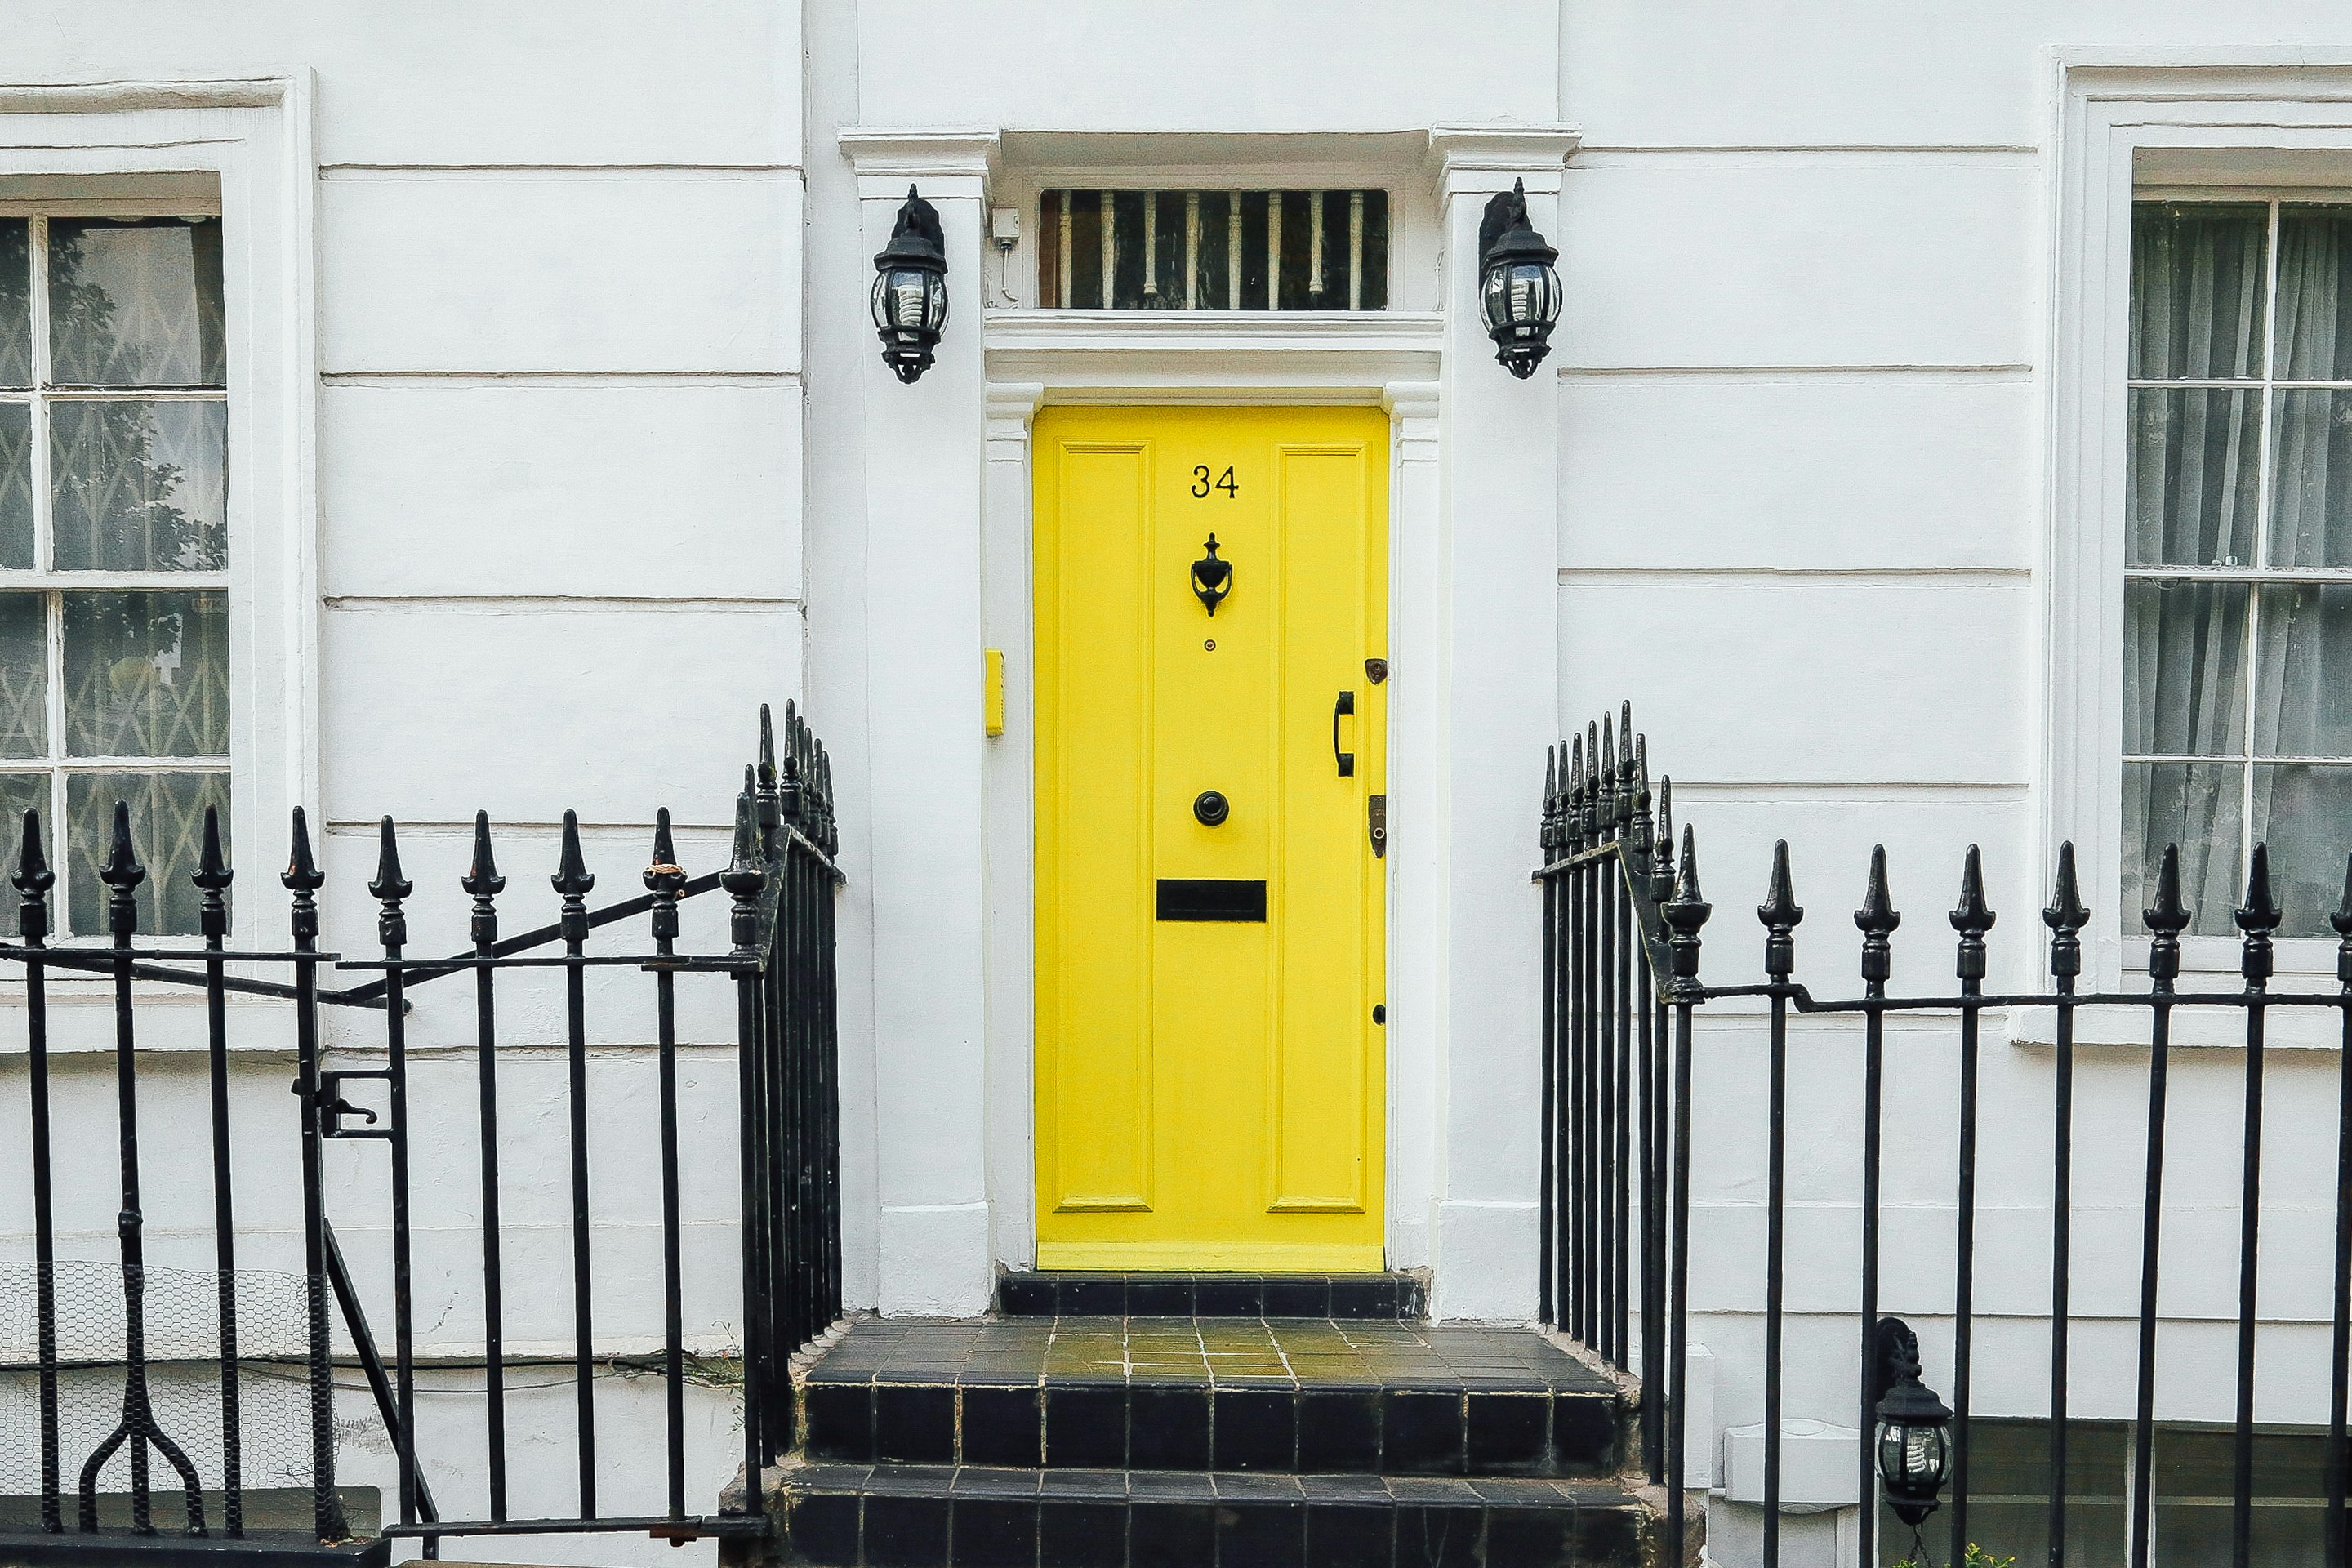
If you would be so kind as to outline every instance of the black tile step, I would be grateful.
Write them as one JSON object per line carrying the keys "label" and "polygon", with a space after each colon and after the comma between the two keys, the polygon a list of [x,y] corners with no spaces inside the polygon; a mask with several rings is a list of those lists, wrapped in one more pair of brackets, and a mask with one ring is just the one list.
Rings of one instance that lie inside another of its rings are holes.
{"label": "black tile step", "polygon": [[1652,1510],[1611,1482],[1525,1479],[1391,1478],[1355,1475],[1246,1475],[1195,1471],[1047,1470],[935,1466],[799,1464],[782,1473],[778,1505],[786,1521],[785,1562],[818,1568],[1636,1568]]}
{"label": "black tile step", "polygon": [[1476,1477],[1596,1477],[1612,1474],[1623,1458],[1622,1397],[1606,1380],[1529,1330],[1465,1324],[1341,1323],[1325,1320],[1075,1319],[983,1321],[860,1320],[803,1373],[803,1442],[811,1460],[1063,1468]]}
{"label": "black tile step", "polygon": [[997,1282],[996,1310],[1008,1317],[1094,1316],[1210,1317],[1327,1317],[1347,1321],[1411,1321],[1426,1316],[1426,1289],[1420,1276],[1400,1272],[1318,1274],[1277,1273],[1055,1271],[1003,1272]]}

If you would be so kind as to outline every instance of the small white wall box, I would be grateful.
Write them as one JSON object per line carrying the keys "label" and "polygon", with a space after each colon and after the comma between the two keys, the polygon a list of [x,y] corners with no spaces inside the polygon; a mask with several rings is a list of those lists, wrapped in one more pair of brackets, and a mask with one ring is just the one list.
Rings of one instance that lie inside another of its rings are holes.
{"label": "small white wall box", "polygon": [[[1857,1506],[1859,1496],[1857,1430],[1806,1419],[1783,1419],[1780,1506],[1783,1513],[1806,1513]],[[1759,1424],[1725,1429],[1725,1498],[1736,1503],[1760,1504],[1764,1500],[1765,1426]]]}
{"label": "small white wall box", "polygon": [[993,207],[991,212],[991,237],[1000,247],[1009,249],[1018,241],[1020,234],[1020,213],[1018,207]]}

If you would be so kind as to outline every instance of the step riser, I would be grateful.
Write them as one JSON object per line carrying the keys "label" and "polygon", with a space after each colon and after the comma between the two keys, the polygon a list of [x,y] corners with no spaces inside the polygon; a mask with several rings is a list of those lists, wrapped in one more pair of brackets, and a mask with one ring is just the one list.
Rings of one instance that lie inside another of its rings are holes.
{"label": "step riser", "polygon": [[811,1384],[804,1388],[802,1428],[810,1458],[842,1463],[898,1462],[1024,1468],[1445,1476],[1597,1477],[1613,1473],[1623,1459],[1618,1403],[1607,1395],[1380,1389],[1339,1390],[1056,1383],[1044,1386]]}
{"label": "step riser", "polygon": [[1325,1318],[1344,1321],[1416,1321],[1426,1316],[1426,1289],[1420,1278],[1406,1274],[1312,1276],[1042,1271],[1003,1274],[998,1280],[996,1310],[1006,1317]]}
{"label": "step riser", "polygon": [[1477,1501],[1291,1500],[1213,1497],[1095,1500],[1083,1498],[819,1494],[795,1497],[789,1512],[786,1561],[819,1568],[914,1568],[933,1563],[969,1568],[1202,1568],[1214,1563],[1284,1568],[1534,1568],[1544,1563],[1635,1564],[1645,1516],[1631,1506],[1524,1508],[1491,1506]]}

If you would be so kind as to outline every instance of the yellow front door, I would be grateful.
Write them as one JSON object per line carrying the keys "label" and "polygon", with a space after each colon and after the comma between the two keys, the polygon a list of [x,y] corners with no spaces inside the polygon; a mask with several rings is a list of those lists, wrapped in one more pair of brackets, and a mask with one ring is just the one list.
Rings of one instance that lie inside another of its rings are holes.
{"label": "yellow front door", "polygon": [[1384,886],[1370,828],[1385,786],[1387,425],[1376,409],[1050,407],[1035,421],[1038,1265],[1044,1268],[1366,1269],[1382,1267]]}

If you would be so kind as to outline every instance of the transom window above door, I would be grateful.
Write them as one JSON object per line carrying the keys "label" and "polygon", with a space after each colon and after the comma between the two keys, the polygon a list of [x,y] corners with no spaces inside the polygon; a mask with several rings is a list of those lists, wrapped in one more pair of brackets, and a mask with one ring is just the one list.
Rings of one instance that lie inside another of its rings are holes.
{"label": "transom window above door", "polygon": [[2344,846],[2352,842],[2352,204],[2277,200],[2137,204],[2133,237],[2123,706],[2124,899],[2128,930],[2149,898],[2163,846],[2177,841],[2194,934],[2232,936],[2252,845],[2267,841],[2287,936],[2325,937],[2345,886]]}
{"label": "transom window above door", "polygon": [[205,806],[218,806],[226,839],[230,739],[226,341],[220,219],[208,216],[114,217],[37,214],[0,216],[0,851],[14,864],[25,810],[40,812],[48,860],[60,872],[64,935],[103,934],[105,889],[94,878],[107,853],[114,802],[129,802],[134,848],[149,874],[138,891],[142,932],[194,933],[199,895],[188,879],[199,855]]}
{"label": "transom window above door", "polygon": [[1284,190],[1063,189],[1045,190],[1040,196],[1038,300],[1047,309],[1210,310],[1381,310],[1387,308],[1390,225],[1388,193],[1375,189]]}

